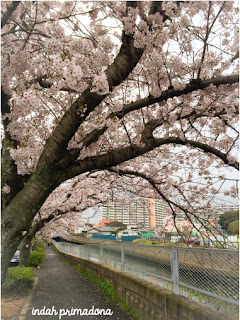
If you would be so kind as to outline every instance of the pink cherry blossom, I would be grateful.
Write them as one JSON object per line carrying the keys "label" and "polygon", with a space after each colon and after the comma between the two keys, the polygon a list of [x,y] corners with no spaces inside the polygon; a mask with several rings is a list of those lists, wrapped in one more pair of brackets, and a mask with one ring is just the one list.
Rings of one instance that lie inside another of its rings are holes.
{"label": "pink cherry blossom", "polygon": [[[238,168],[238,108],[239,104],[238,85],[238,10],[234,2],[206,2],[202,1],[184,2],[165,1],[117,2],[53,1],[27,2],[17,4],[8,17],[2,18],[2,87],[3,169],[3,229],[5,265],[7,269],[8,246],[17,247],[20,238],[14,236],[28,230],[30,225],[44,218],[52,218],[44,228],[48,234],[56,234],[58,224],[65,233],[72,219],[81,222],[81,213],[87,209],[115,199],[127,202],[133,197],[161,199],[166,202],[172,215],[182,210],[191,221],[199,207],[206,214],[216,201],[228,199],[236,201],[237,192],[235,186],[238,178],[234,171]],[[11,2],[2,2],[2,13],[6,11]],[[204,214],[196,219],[204,224]]]}

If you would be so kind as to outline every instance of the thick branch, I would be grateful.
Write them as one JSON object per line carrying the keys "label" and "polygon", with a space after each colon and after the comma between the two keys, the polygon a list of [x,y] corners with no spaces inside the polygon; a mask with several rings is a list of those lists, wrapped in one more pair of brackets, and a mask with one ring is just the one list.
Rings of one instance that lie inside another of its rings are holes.
{"label": "thick branch", "polygon": [[124,106],[122,110],[118,112],[112,114],[108,117],[116,116],[120,119],[128,113],[132,111],[141,109],[142,108],[158,102],[165,101],[170,98],[177,97],[186,94],[190,93],[197,90],[202,90],[206,88],[212,84],[216,86],[225,85],[229,85],[234,84],[239,82],[239,74],[234,74],[236,75],[218,77],[205,80],[201,81],[192,81],[186,85],[183,90],[175,90],[171,88],[167,90],[162,92],[160,96],[155,98],[150,95],[146,98],[133,102]]}
{"label": "thick branch", "polygon": [[[65,114],[46,144],[44,151],[39,160],[38,167],[49,161],[53,162],[62,157],[63,153],[66,153],[67,145],[81,124],[86,118],[101,102],[106,96],[91,92],[91,88],[88,88],[75,102],[69,110]],[[107,68],[106,73],[110,91],[112,91],[114,87],[119,85],[125,80],[135,67],[143,54],[143,49],[135,48],[134,45],[134,39],[132,35],[129,35],[124,32],[122,34],[122,44],[120,50],[113,63]],[[127,7],[131,7],[136,8],[138,3],[134,1],[127,2]],[[151,11],[153,15],[156,11],[158,6],[154,7],[154,2]]]}
{"label": "thick branch", "polygon": [[108,153],[90,157],[88,157],[76,163],[69,167],[68,174],[68,178],[72,178],[85,172],[97,169],[103,170],[113,166],[117,166],[119,164],[132,159],[136,157],[144,154],[154,149],[163,145],[170,144],[174,144],[194,147],[199,149],[207,153],[214,155],[221,160],[226,164],[238,170],[239,168],[239,163],[236,161],[233,163],[229,161],[227,155],[211,146],[196,141],[185,139],[187,140],[183,140],[177,137],[171,137],[167,139],[151,139],[148,144],[141,146],[133,145],[123,148],[116,149],[108,152]]}
{"label": "thick branch", "polygon": [[[85,119],[106,96],[89,91],[92,89],[88,88],[75,102],[69,110],[65,114],[53,133],[47,141],[44,151],[39,160],[38,167],[49,161],[53,162],[61,158],[66,149],[69,142],[81,124]],[[110,91],[116,86],[126,79],[127,77],[134,68],[143,54],[143,50],[135,48],[133,44],[134,40],[133,37],[123,32],[122,39],[122,44],[119,52],[113,63],[107,68],[106,72],[109,85]],[[132,7],[136,6],[136,2],[131,2],[127,4]]]}
{"label": "thick branch", "polygon": [[[187,140],[183,140],[177,137],[170,137],[170,138],[166,140],[163,144],[169,144],[188,145],[197,148],[203,151],[204,152],[214,155],[218,158],[220,159],[226,164],[238,170],[239,170],[239,162],[236,161],[234,162],[229,161],[228,158],[227,154],[224,153],[207,144],[191,140],[185,139]],[[160,142],[164,139],[157,139],[157,141],[160,140],[158,143],[162,143]]]}
{"label": "thick branch", "polygon": [[[173,89],[169,89],[165,91],[159,97],[155,98],[150,96],[146,98],[124,105],[123,109],[119,112],[112,113],[107,117],[110,118],[116,116],[120,119],[130,112],[136,110],[138,110],[142,108],[153,104],[157,102],[164,101],[175,96],[179,96],[183,94],[190,93],[196,90],[196,86],[197,82],[191,82],[186,85],[185,91],[174,91]],[[217,86],[221,85],[238,83],[239,79],[239,75],[233,75],[231,76],[225,76],[217,78],[208,79],[201,82],[200,86],[204,86],[206,89],[209,85],[213,84]],[[96,129],[92,132],[85,138],[83,142],[83,146],[88,146],[99,139],[99,137],[109,128],[106,126],[101,129]],[[194,116],[195,119],[199,117],[204,116],[204,114],[197,114],[196,111],[192,111],[190,114],[183,117],[180,114],[176,120],[185,119],[189,117]],[[151,122],[151,129],[153,125],[157,126],[161,123],[156,119]],[[216,116],[218,115],[216,112]]]}
{"label": "thick branch", "polygon": [[237,59],[239,58],[239,51],[232,57],[231,62],[232,62]]}
{"label": "thick branch", "polygon": [[7,24],[9,19],[20,3],[22,1],[12,1],[10,5],[8,6],[6,11],[4,12],[2,12],[1,21],[1,28],[2,28]]}
{"label": "thick branch", "polygon": [[21,176],[17,174],[17,166],[12,158],[10,154],[10,148],[17,148],[17,141],[13,139],[7,131],[7,127],[9,123],[9,119],[5,116],[10,112],[9,100],[9,96],[2,90],[1,95],[1,107],[2,105],[1,112],[3,117],[2,124],[4,128],[4,138],[2,142],[2,153],[1,164],[2,182],[2,186],[7,185],[10,187],[10,193],[6,194],[2,194],[2,208],[8,205],[8,204],[14,197],[23,187],[26,182],[29,180],[29,175]]}

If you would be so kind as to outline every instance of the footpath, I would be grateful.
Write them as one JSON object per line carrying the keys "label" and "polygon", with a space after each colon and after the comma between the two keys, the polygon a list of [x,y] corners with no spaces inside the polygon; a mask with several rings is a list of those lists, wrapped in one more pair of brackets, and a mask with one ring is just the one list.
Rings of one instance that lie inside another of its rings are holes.
{"label": "footpath", "polygon": [[27,309],[27,312],[24,320],[55,320],[60,319],[67,320],[73,320],[77,319],[84,320],[135,320],[130,314],[123,310],[94,285],[94,284],[79,273],[71,266],[64,262],[50,246],[45,246],[45,252],[46,258],[40,269],[36,269],[35,274],[38,279],[38,282],[30,304]]}

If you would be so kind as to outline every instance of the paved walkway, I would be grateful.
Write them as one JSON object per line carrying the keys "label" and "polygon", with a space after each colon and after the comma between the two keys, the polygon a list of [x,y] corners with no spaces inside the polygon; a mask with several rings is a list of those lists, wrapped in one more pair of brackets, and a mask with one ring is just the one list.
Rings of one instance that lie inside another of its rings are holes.
{"label": "paved walkway", "polygon": [[[38,279],[38,283],[26,316],[26,320],[39,320],[54,319],[73,320],[77,319],[86,320],[134,320],[128,313],[124,311],[102,292],[90,281],[77,272],[74,268],[63,261],[55,252],[51,247],[46,246],[45,249],[46,258],[40,269],[36,269],[35,274]],[[112,315],[91,315],[92,310],[101,309],[105,309],[108,314],[111,308]],[[88,309],[89,314],[87,315],[80,314],[76,309]]]}

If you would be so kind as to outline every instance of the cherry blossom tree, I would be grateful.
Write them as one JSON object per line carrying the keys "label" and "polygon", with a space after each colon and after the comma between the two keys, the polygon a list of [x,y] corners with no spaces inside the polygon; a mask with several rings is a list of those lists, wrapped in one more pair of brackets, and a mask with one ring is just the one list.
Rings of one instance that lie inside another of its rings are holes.
{"label": "cherry blossom tree", "polygon": [[[49,195],[64,182],[75,177],[85,180],[87,174],[94,174],[96,183],[93,190],[100,190],[98,183],[102,174],[113,178],[108,194],[114,186],[122,185],[137,193],[153,194],[167,201],[174,213],[174,206],[181,206],[191,220],[193,204],[207,205],[222,190],[230,196],[235,196],[237,190],[232,186],[228,191],[224,185],[228,178],[227,169],[233,172],[238,169],[237,155],[238,87],[238,13],[232,1],[206,2],[138,1],[126,2],[22,1],[2,1],[2,122],[4,131],[2,149],[2,275],[5,276],[8,264],[17,247],[36,218]],[[89,198],[80,198],[83,207],[90,206]],[[82,184],[82,196],[88,186]]]}

